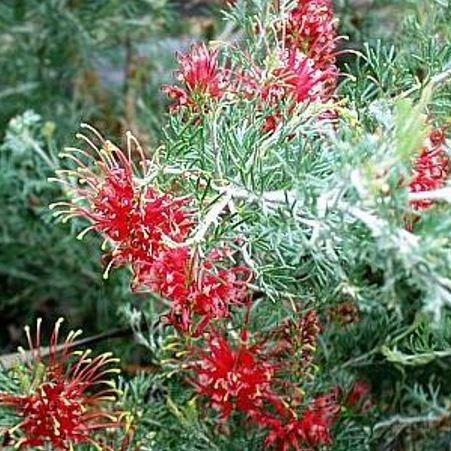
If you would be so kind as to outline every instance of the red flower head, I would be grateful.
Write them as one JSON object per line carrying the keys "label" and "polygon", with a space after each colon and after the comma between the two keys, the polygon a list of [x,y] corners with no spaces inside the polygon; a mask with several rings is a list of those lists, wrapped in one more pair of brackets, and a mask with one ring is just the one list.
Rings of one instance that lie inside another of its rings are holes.
{"label": "red flower head", "polygon": [[[334,78],[334,73],[332,69],[321,70],[316,68],[313,60],[307,57],[295,49],[290,49],[289,51],[281,52],[279,58],[280,64],[266,75],[265,80],[261,81],[259,89],[257,93],[266,105],[278,109],[281,104],[285,101],[291,102],[292,106],[295,104],[308,103],[325,104],[332,98],[333,90],[329,81]],[[276,113],[266,118],[264,129],[265,132],[273,132],[281,121],[282,117],[280,113]]]}
{"label": "red flower head", "polygon": [[336,21],[334,17],[333,5],[331,0],[299,0],[297,7],[292,10],[285,25],[285,37],[287,44],[300,50],[315,61],[316,67],[321,68],[335,64],[335,50],[337,38],[336,27]]}
{"label": "red flower head", "polygon": [[[445,135],[444,131],[439,129],[432,132],[428,140],[419,157],[416,159],[413,178],[409,185],[409,189],[411,193],[433,191],[439,189],[445,186],[449,173],[449,158],[447,152]],[[411,205],[413,209],[419,211],[428,209],[433,206],[433,201],[429,200],[421,200],[419,201],[412,201]]]}
{"label": "red flower head", "polygon": [[306,57],[297,50],[292,50],[282,53],[280,59],[281,65],[272,72],[270,78],[263,88],[261,95],[262,99],[270,104],[277,104],[286,99],[290,99],[297,103],[301,103],[307,101],[325,103],[329,98],[331,93],[326,90],[323,82],[326,76],[323,71],[315,69],[313,60]]}
{"label": "red flower head", "polygon": [[[127,156],[123,151],[101,137],[91,126],[83,125],[91,130],[102,144],[100,149],[84,135],[80,135],[96,153],[92,154],[81,149],[71,148],[63,156],[75,162],[78,167],[73,171],[59,171],[61,178],[57,180],[70,186],[69,194],[72,198],[72,202],[60,202],[52,205],[61,209],[55,215],[63,215],[67,219],[78,216],[88,219],[92,224],[78,236],[82,237],[87,231],[94,230],[103,234],[113,249],[109,256],[109,263],[105,275],[112,266],[118,266],[129,263],[138,268],[143,264],[153,260],[154,256],[161,248],[163,234],[175,242],[183,240],[192,228],[193,223],[186,199],[177,199],[169,194],[159,194],[155,189],[145,186],[142,182],[143,175],[146,171],[148,163],[140,146],[136,143],[140,161],[138,166],[133,162],[130,142]],[[135,140],[130,134],[129,139]]]}
{"label": "red flower head", "polygon": [[20,395],[0,393],[0,404],[12,407],[23,421],[12,429],[20,434],[15,447],[29,447],[52,446],[52,449],[69,450],[73,445],[83,443],[97,445],[95,434],[99,431],[122,426],[119,416],[107,410],[104,404],[115,400],[116,392],[107,376],[119,372],[116,368],[111,368],[111,364],[118,362],[109,353],[90,358],[90,350],[79,354],[73,351],[74,341],[80,332],[70,332],[62,345],[58,344],[61,319],[55,325],[48,349],[48,358],[44,357],[41,345],[40,321],[38,319],[36,337],[32,338],[29,327],[25,328],[31,351],[23,354],[26,362],[24,377],[30,382],[27,393]]}
{"label": "red flower head", "polygon": [[199,392],[208,398],[212,407],[219,411],[222,419],[226,419],[236,410],[251,415],[260,409],[265,398],[271,395],[271,383],[275,370],[273,366],[263,361],[259,355],[258,348],[249,346],[247,340],[243,340],[235,350],[228,341],[217,332],[213,332],[208,341],[209,353],[199,349],[195,352],[201,355],[200,361],[193,367],[197,377],[193,382]]}
{"label": "red flower head", "polygon": [[[247,268],[237,267],[230,269],[220,268],[216,257],[199,262],[195,251],[184,244],[195,224],[189,200],[185,198],[177,198],[168,193],[158,193],[154,188],[147,186],[132,159],[130,146],[126,155],[119,149],[106,141],[91,127],[85,126],[91,130],[102,143],[101,150],[85,136],[80,135],[96,152],[95,156],[77,148],[64,155],[76,162],[79,167],[74,171],[61,171],[62,177],[71,176],[70,182],[65,178],[59,181],[69,184],[73,202],[61,202],[53,205],[63,207],[56,215],[66,215],[66,219],[75,216],[87,218],[92,224],[80,236],[92,229],[103,234],[113,249],[108,255],[109,259],[105,277],[111,267],[129,264],[134,275],[131,289],[156,293],[171,302],[171,310],[167,316],[169,323],[185,333],[200,334],[211,321],[228,317],[232,305],[243,305],[247,299],[247,284],[252,274]],[[148,169],[148,164],[140,147],[136,142],[141,160],[140,165],[144,176]],[[79,158],[78,154],[87,160],[86,164]]]}
{"label": "red flower head", "polygon": [[276,419],[267,420],[267,425],[271,430],[265,442],[265,447],[275,447],[280,450],[285,451],[292,449],[298,450],[303,449],[302,446],[314,447],[332,444],[331,429],[338,418],[340,408],[337,402],[337,392],[334,391],[329,394],[316,398],[303,414],[301,418],[297,420],[292,413],[291,418],[287,421],[283,421]]}
{"label": "red flower head", "polygon": [[199,332],[212,320],[219,320],[229,317],[231,307],[236,306],[242,306],[246,304],[248,299],[248,290],[247,285],[252,277],[252,273],[248,268],[242,267],[236,267],[228,269],[217,269],[208,261],[191,287],[190,300],[193,312],[203,317]]}
{"label": "red flower head", "polygon": [[201,106],[206,98],[215,99],[220,99],[224,95],[228,80],[227,71],[219,66],[218,57],[218,51],[213,51],[208,49],[205,44],[200,44],[192,47],[191,51],[186,54],[179,55],[178,60],[180,68],[177,79],[184,87],[170,86],[164,86],[163,89],[166,93],[175,103],[171,108],[175,112],[183,107],[189,107],[197,109]]}
{"label": "red flower head", "polygon": [[200,263],[193,255],[190,249],[186,247],[162,249],[155,257],[151,263],[142,265],[136,272],[137,276],[135,284],[143,289],[147,289],[171,301],[171,310],[167,317],[168,323],[184,333],[190,333],[197,336],[209,325],[211,321],[227,318],[230,314],[231,307],[245,305],[248,298],[247,285],[252,275],[251,271],[243,267],[236,267],[228,269],[219,269],[216,262],[210,259]]}

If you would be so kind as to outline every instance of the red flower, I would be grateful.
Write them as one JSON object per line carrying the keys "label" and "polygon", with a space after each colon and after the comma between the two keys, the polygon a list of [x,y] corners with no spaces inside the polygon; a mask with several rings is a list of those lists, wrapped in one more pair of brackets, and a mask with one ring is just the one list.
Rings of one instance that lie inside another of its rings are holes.
{"label": "red flower", "polygon": [[[52,206],[64,207],[56,215],[65,215],[67,219],[76,216],[85,216],[93,225],[86,230],[94,229],[104,234],[113,241],[119,242],[129,237],[138,219],[137,203],[139,198],[139,192],[134,181],[131,161],[125,157],[122,151],[107,141],[103,145],[102,149],[96,149],[97,155],[92,155],[84,150],[71,148],[62,156],[78,164],[75,171],[60,171],[62,175],[59,181],[70,186],[71,192],[76,201],[72,203],[60,202]],[[94,162],[93,168],[87,165]],[[67,173],[70,179],[66,178]]]}
{"label": "red flower", "polygon": [[116,393],[108,379],[108,375],[119,371],[109,366],[117,361],[108,353],[89,359],[89,350],[77,355],[73,350],[73,343],[79,332],[70,332],[63,344],[58,346],[61,319],[56,324],[50,341],[48,359],[42,356],[40,337],[41,320],[38,320],[37,331],[34,341],[27,327],[26,331],[31,355],[25,358],[29,360],[25,370],[25,376],[30,379],[29,392],[23,395],[0,393],[0,403],[13,408],[23,421],[13,429],[21,434],[15,446],[20,447],[50,446],[54,449],[66,450],[71,449],[73,445],[83,443],[97,445],[95,434],[99,431],[114,427],[123,427],[117,415],[107,410],[104,404],[115,399]]}
{"label": "red flower", "polygon": [[334,391],[329,394],[315,398],[308,408],[303,414],[300,419],[295,418],[293,413],[291,413],[289,419],[284,421],[268,418],[265,425],[270,428],[270,432],[265,442],[265,447],[275,447],[280,450],[285,451],[292,449],[298,450],[305,449],[303,446],[314,447],[332,444],[331,429],[338,418],[340,408],[337,402],[337,392]]}
{"label": "red flower", "polygon": [[193,312],[202,316],[209,321],[212,319],[223,319],[228,317],[232,306],[241,306],[245,304],[248,298],[248,292],[247,285],[252,275],[251,271],[244,267],[236,267],[228,269],[207,269],[205,264],[204,270],[199,273],[198,280],[193,284],[190,295],[190,299]]}
{"label": "red flower", "polygon": [[[247,299],[247,285],[252,273],[244,267],[220,268],[220,258],[228,253],[213,249],[211,257],[201,262],[193,250],[183,245],[195,225],[189,199],[177,198],[168,193],[158,193],[156,189],[146,186],[134,170],[135,166],[129,151],[127,155],[107,141],[100,150],[87,138],[85,138],[96,151],[96,158],[83,150],[74,149],[66,156],[78,164],[77,171],[63,171],[72,177],[70,186],[73,199],[72,203],[62,202],[54,205],[63,207],[59,213],[69,218],[76,216],[87,218],[92,224],[81,235],[92,229],[102,233],[113,249],[108,255],[109,260],[105,276],[111,267],[129,264],[134,275],[132,285],[132,290],[151,291],[171,301],[171,308],[167,318],[172,325],[185,333],[200,334],[212,321],[228,317],[231,306],[244,304]],[[141,167],[145,170],[148,165],[141,150]],[[78,158],[77,154],[82,155],[86,163]],[[95,130],[96,137],[103,140]],[[93,168],[87,167],[90,162]]]}
{"label": "red flower", "polygon": [[133,285],[135,289],[151,291],[175,302],[182,302],[188,295],[188,291],[190,272],[190,253],[187,247],[172,249],[162,249],[156,253],[151,261],[135,265],[134,268],[136,276]]}
{"label": "red flower", "polygon": [[284,88],[285,92],[285,98],[291,98],[298,103],[309,101],[324,103],[330,98],[330,91],[327,90],[323,82],[327,77],[327,72],[315,68],[313,60],[306,57],[296,50],[290,50],[283,58],[284,67],[276,71],[275,75]]}
{"label": "red flower", "polygon": [[247,341],[243,339],[235,350],[228,341],[217,332],[213,332],[208,340],[209,352],[198,349],[195,353],[200,355],[200,360],[194,367],[196,378],[193,382],[198,391],[209,399],[211,406],[221,413],[221,418],[225,420],[236,410],[251,415],[261,408],[266,397],[271,397],[271,382],[274,375],[275,368],[261,359],[257,347],[250,346]]}
{"label": "red flower", "polygon": [[[295,49],[291,49],[280,54],[280,65],[265,75],[265,80],[261,80],[260,83],[254,83],[259,87],[257,93],[260,97],[266,106],[273,107],[278,111],[282,102],[287,101],[293,104],[308,103],[317,103],[324,104],[329,101],[333,93],[329,81],[335,77],[334,73],[332,69],[321,70],[316,68],[314,61]],[[266,118],[264,129],[265,133],[269,131],[273,132],[281,121],[283,116],[277,111],[276,113]]]}
{"label": "red flower", "polygon": [[[252,274],[247,268],[239,267],[228,269],[218,269],[212,260],[208,260],[202,264],[198,263],[192,256],[189,248],[163,249],[151,263],[142,265],[136,272],[137,276],[136,284],[160,295],[171,301],[171,309],[167,319],[171,325],[186,333],[190,332],[198,336],[212,320],[224,319],[229,316],[231,307],[244,305],[248,299],[247,284]],[[196,325],[192,324],[198,319]]]}
{"label": "red flower", "polygon": [[334,65],[335,61],[335,50],[337,38],[336,29],[336,21],[334,17],[333,5],[331,0],[299,0],[297,7],[292,10],[289,14],[288,20],[285,25],[285,37],[288,45],[299,49],[309,57],[315,61],[316,67],[321,68]]}
{"label": "red flower", "polygon": [[192,47],[190,53],[178,55],[178,59],[180,68],[177,79],[181,83],[183,87],[171,86],[162,87],[166,94],[175,102],[170,109],[177,111],[183,107],[189,107],[197,109],[204,103],[205,99],[219,99],[224,95],[228,80],[228,76],[227,71],[219,66],[218,57],[218,52],[210,50],[203,44],[199,44]]}
{"label": "red flower", "polygon": [[[409,186],[409,192],[420,192],[433,191],[444,187],[448,178],[449,172],[449,159],[446,149],[446,142],[445,135],[443,130],[434,130],[431,134],[419,157],[416,159],[413,178]],[[428,209],[433,206],[433,201],[429,200],[421,200],[419,201],[412,201],[411,205],[413,209],[419,211]]]}
{"label": "red flower", "polygon": [[[90,144],[96,151],[95,156],[84,150],[72,148],[63,155],[78,165],[75,171],[61,171],[62,175],[60,181],[70,185],[71,203],[61,202],[52,205],[61,208],[55,215],[65,215],[66,219],[77,216],[87,218],[93,224],[80,234],[80,238],[91,229],[103,234],[113,249],[109,256],[109,262],[105,275],[112,266],[119,266],[129,263],[138,268],[144,263],[151,262],[162,246],[163,234],[176,243],[185,239],[193,225],[192,216],[187,199],[178,199],[169,194],[160,194],[154,189],[142,185],[139,174],[134,170],[136,166],[130,155],[126,156],[124,152],[107,141],[102,143],[102,148],[98,149],[88,140]],[[141,150],[139,166],[144,171],[147,163]],[[72,178],[67,180],[66,173]]]}

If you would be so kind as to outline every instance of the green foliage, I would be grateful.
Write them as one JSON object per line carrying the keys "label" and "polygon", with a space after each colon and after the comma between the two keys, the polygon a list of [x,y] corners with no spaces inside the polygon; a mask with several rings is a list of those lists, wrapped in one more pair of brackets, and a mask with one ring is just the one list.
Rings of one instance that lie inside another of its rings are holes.
{"label": "green foliage", "polygon": [[[103,106],[94,93],[82,94],[87,87],[86,71],[94,70],[101,54],[115,62],[117,49],[148,40],[168,22],[163,2],[118,2],[105,0],[94,6],[89,2],[17,2],[0,5],[0,15],[7,19],[0,30],[0,40],[7,43],[0,52],[5,69],[0,76],[10,87],[0,93],[11,102],[0,112],[3,120],[26,110],[9,122],[0,151],[0,195],[5,215],[0,227],[0,274],[4,288],[0,296],[0,315],[23,320],[37,309],[51,317],[62,311],[91,330],[106,329],[119,321],[130,324],[135,341],[121,344],[118,351],[141,370],[120,380],[121,404],[132,431],[135,450],[259,450],[265,434],[250,429],[242,416],[236,415],[227,427],[217,422],[217,414],[198,397],[184,374],[183,351],[192,344],[163,327],[158,318],[162,312],[155,296],[136,300],[127,292],[126,274],[115,273],[107,283],[101,280],[99,241],[92,237],[77,243],[67,225],[54,226],[46,205],[65,195],[61,187],[46,182],[56,166],[58,136],[73,126],[81,113],[117,133],[116,115],[144,131],[144,141],[154,142],[152,183],[163,189],[170,187],[196,198],[202,222],[221,201],[224,206],[211,223],[198,248],[201,254],[225,242],[236,254],[236,260],[254,269],[254,299],[248,327],[254,333],[269,331],[286,319],[314,309],[319,313],[323,330],[311,376],[301,382],[306,393],[320,393],[337,386],[347,393],[357,379],[368,381],[372,387],[372,407],[362,415],[345,406],[334,432],[333,450],[400,449],[445,449],[449,443],[451,335],[451,217],[448,200],[421,214],[411,231],[407,225],[412,218],[407,187],[413,163],[432,127],[444,125],[450,113],[450,47],[447,9],[441,1],[376,1],[364,14],[346,0],[339,3],[343,32],[349,31],[353,41],[345,45],[359,53],[346,55],[342,68],[346,75],[339,85],[340,119],[333,125],[320,119],[330,106],[282,107],[283,125],[273,134],[263,134],[264,112],[251,100],[242,98],[209,104],[201,119],[171,115],[164,130],[159,130],[162,99],[151,100],[157,82],[136,77],[124,85],[125,91],[140,98],[131,114],[117,106],[122,97],[117,87],[94,86],[108,93]],[[249,65],[249,51],[261,65],[272,64],[266,53],[276,34],[268,1],[241,2],[225,16],[240,29],[237,42],[222,44],[231,67]],[[359,320],[347,323],[335,320],[333,312],[345,304],[356,308]],[[226,326],[231,331],[241,330],[244,316],[236,312]],[[379,23],[391,11],[396,26],[379,31]],[[13,381],[0,373],[0,387],[14,388]],[[118,437],[112,447],[119,450],[124,437]],[[25,57],[16,60],[10,55],[21,51]],[[254,34],[257,23],[267,34]],[[28,68],[33,67],[40,73],[31,75]]]}
{"label": "green foliage", "polygon": [[[156,70],[161,70],[162,59],[158,63],[139,57],[139,46],[148,43],[157,33],[161,35],[174,27],[173,17],[165,0],[124,2],[119,0],[101,0],[93,2],[82,0],[52,0],[43,2],[39,0],[8,0],[0,3],[0,63],[2,67],[0,79],[2,106],[0,114],[0,136],[9,118],[28,109],[33,109],[47,120],[59,119],[56,132],[61,138],[76,129],[78,121],[97,121],[114,134],[124,121],[126,127],[137,127],[137,107],[148,117],[149,113],[146,108],[138,107],[138,103],[147,97],[146,88],[149,83],[149,75]],[[142,97],[137,98],[135,92],[142,88]],[[163,106],[154,101],[153,108]]]}

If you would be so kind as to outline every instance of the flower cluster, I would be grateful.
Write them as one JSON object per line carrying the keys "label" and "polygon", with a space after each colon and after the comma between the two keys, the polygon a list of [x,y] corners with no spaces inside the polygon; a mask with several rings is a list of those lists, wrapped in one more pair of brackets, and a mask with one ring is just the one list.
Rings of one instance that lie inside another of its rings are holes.
{"label": "flower cluster", "polygon": [[[219,65],[217,51],[209,51],[204,45],[194,46],[189,53],[179,56],[180,71],[177,77],[182,86],[167,86],[163,89],[175,103],[170,107],[174,112],[186,107],[195,112],[201,111],[206,99],[219,100],[227,93],[229,98],[237,98],[256,99],[265,118],[264,132],[273,132],[282,120],[282,114],[279,110],[282,102],[288,102],[292,107],[298,104],[310,103],[325,104],[330,100],[335,89],[338,73],[335,61],[337,35],[332,3],[328,0],[299,0],[298,4],[278,26],[280,30],[282,48],[276,48],[274,55],[268,55],[266,68],[251,64],[252,69],[244,70],[240,68],[228,69]],[[268,109],[275,110],[270,114],[263,112]]]}
{"label": "flower cluster", "polygon": [[244,305],[248,300],[247,285],[252,275],[250,270],[241,266],[228,267],[220,256],[224,254],[216,250],[204,258],[199,257],[194,247],[186,246],[184,242],[196,227],[195,214],[189,199],[177,197],[167,192],[161,193],[144,182],[140,171],[145,173],[148,164],[141,150],[138,168],[134,165],[130,148],[127,156],[122,150],[103,138],[89,126],[84,126],[90,129],[101,142],[100,149],[88,138],[81,135],[91,148],[91,152],[71,147],[64,155],[76,163],[78,167],[73,171],[60,171],[58,180],[69,186],[73,202],[60,202],[51,206],[59,208],[56,214],[66,218],[81,217],[88,219],[91,225],[82,232],[80,236],[91,230],[101,233],[113,249],[107,254],[106,277],[111,268],[129,264],[133,274],[132,287],[134,291],[150,291],[171,301],[171,308],[167,318],[170,324],[185,333],[198,335],[214,320],[220,320],[229,316],[231,307]]}
{"label": "flower cluster", "polygon": [[252,336],[245,330],[234,345],[216,330],[207,337],[208,349],[194,348],[195,363],[191,365],[195,376],[192,381],[198,392],[207,398],[211,406],[219,412],[222,421],[228,419],[234,411],[244,413],[250,422],[255,424],[267,431],[266,446],[284,450],[327,445],[331,443],[331,429],[339,417],[339,390],[335,389],[329,394],[314,398],[308,402],[305,398],[299,385],[304,380],[298,377],[295,382],[286,382],[284,375],[299,374],[299,366],[306,372],[312,364],[314,351],[320,330],[317,314],[312,311],[301,317],[299,321],[288,323],[273,331],[266,337]]}
{"label": "flower cluster", "polygon": [[[283,449],[320,446],[331,444],[331,429],[339,417],[339,390],[317,397],[306,396],[301,385],[313,377],[313,359],[320,328],[318,316],[314,310],[294,321],[287,321],[270,332],[251,335],[246,331],[233,341],[220,331],[225,330],[224,321],[230,317],[232,308],[245,306],[249,299],[248,286],[253,274],[249,268],[229,263],[229,253],[217,248],[206,255],[200,255],[197,235],[201,227],[192,198],[179,197],[172,191],[161,191],[148,183],[157,177],[139,146],[135,156],[129,146],[126,153],[104,139],[92,127],[87,126],[95,136],[94,141],[80,134],[90,150],[71,149],[64,155],[76,164],[76,170],[60,172],[60,179],[68,188],[73,202],[56,204],[59,216],[87,218],[91,224],[81,235],[91,230],[101,233],[110,246],[105,274],[113,267],[128,265],[133,273],[132,289],[138,291],[151,292],[169,301],[171,306],[165,317],[168,323],[196,343],[187,355],[193,375],[190,382],[218,413],[223,422],[237,412],[267,432],[266,446]],[[282,121],[286,111],[293,112],[297,106],[312,103],[323,105],[324,118],[329,112],[338,74],[335,61],[336,26],[330,1],[298,1],[276,30],[278,42],[274,52],[265,58],[265,68],[252,63],[249,70],[234,67],[228,62],[221,64],[218,51],[209,50],[205,45],[194,46],[187,54],[179,56],[178,85],[162,88],[174,102],[170,109],[197,119],[223,98],[254,101],[265,132],[274,132]]]}
{"label": "flower cluster", "polygon": [[30,351],[22,353],[25,364],[23,371],[23,379],[28,381],[26,394],[16,394],[0,393],[0,404],[13,409],[22,420],[19,424],[12,429],[11,438],[18,434],[13,443],[18,448],[34,448],[49,445],[58,450],[70,450],[76,444],[89,444],[99,447],[99,443],[95,439],[96,433],[106,429],[124,427],[121,414],[108,410],[108,403],[116,399],[116,390],[107,377],[120,371],[110,365],[118,362],[109,352],[90,359],[90,350],[79,353],[75,352],[75,340],[81,332],[70,332],[63,343],[59,345],[59,333],[62,320],[57,321],[46,353],[41,346],[41,321],[38,319],[36,335],[32,337],[30,329],[26,328]]}
{"label": "flower cluster", "polygon": [[338,401],[339,390],[333,390],[331,393],[317,397],[310,404],[302,413],[300,418],[296,417],[293,412],[287,409],[285,419],[265,418],[266,426],[270,431],[265,443],[267,447],[272,446],[284,451],[291,449],[303,449],[299,446],[316,447],[332,444],[331,431],[332,427],[338,419],[340,408]]}
{"label": "flower cluster", "polygon": [[336,40],[337,42],[336,22],[333,9],[332,0],[298,0],[297,5],[294,9],[289,12],[288,18],[282,25],[287,46],[295,47],[299,49],[315,62],[315,65],[320,68],[329,68],[335,64]]}
{"label": "flower cluster", "polygon": [[256,415],[263,405],[264,400],[271,396],[271,383],[275,373],[275,366],[263,360],[259,355],[260,347],[249,345],[247,333],[244,334],[237,348],[233,349],[229,342],[216,331],[210,335],[208,342],[208,351],[199,350],[199,360],[195,365],[196,378],[193,382],[200,393],[209,398],[212,407],[220,411],[223,420],[227,419],[235,409],[250,415]]}
{"label": "flower cluster", "polygon": [[174,103],[171,107],[171,111],[175,112],[185,107],[197,112],[201,110],[204,103],[208,100],[218,100],[222,98],[225,93],[229,83],[229,72],[220,66],[218,60],[218,52],[209,50],[203,43],[192,47],[190,52],[186,54],[179,54],[178,59],[180,70],[176,78],[183,87],[173,86],[164,86],[163,90]]}
{"label": "flower cluster", "polygon": [[[425,146],[422,150],[420,155],[415,162],[413,178],[408,186],[411,193],[433,191],[441,188],[445,186],[449,173],[449,159],[446,149],[446,141],[445,134],[443,130],[438,129],[433,131],[430,135]],[[411,205],[414,210],[420,211],[428,209],[433,206],[433,201],[429,200],[420,200],[418,201],[412,201]]]}

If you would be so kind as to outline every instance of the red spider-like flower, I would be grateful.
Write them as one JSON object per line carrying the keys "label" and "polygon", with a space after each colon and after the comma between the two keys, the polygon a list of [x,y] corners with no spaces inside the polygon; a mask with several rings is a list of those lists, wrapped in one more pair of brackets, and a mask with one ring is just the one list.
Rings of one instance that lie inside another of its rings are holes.
{"label": "red spider-like flower", "polygon": [[251,274],[249,270],[239,267],[224,269],[220,267],[214,250],[211,257],[200,262],[194,250],[183,244],[195,225],[189,199],[176,197],[168,193],[161,193],[143,182],[148,164],[140,147],[136,142],[140,158],[139,168],[133,162],[130,147],[127,154],[104,139],[91,127],[84,125],[93,132],[102,145],[100,149],[88,138],[81,135],[94,151],[94,155],[82,150],[72,148],[65,156],[76,162],[79,167],[74,171],[61,171],[62,183],[69,184],[73,202],[61,202],[53,205],[60,208],[56,215],[63,215],[67,218],[78,216],[88,219],[92,224],[81,235],[92,229],[102,234],[113,249],[107,255],[109,260],[105,273],[106,277],[111,267],[129,264],[133,273],[132,289],[136,291],[151,291],[171,301],[171,309],[167,318],[172,325],[185,333],[200,334],[211,321],[226,318],[230,313],[230,308],[235,305],[243,305],[247,299],[246,286]]}
{"label": "red spider-like flower", "polygon": [[258,347],[249,345],[247,333],[242,333],[242,341],[234,349],[227,340],[217,332],[213,332],[208,340],[209,352],[199,348],[194,352],[201,357],[194,367],[196,378],[192,381],[198,391],[209,399],[210,405],[221,413],[221,419],[226,420],[235,410],[251,415],[258,411],[263,405],[265,398],[271,397],[271,384],[275,371],[275,367],[261,358]]}
{"label": "red spider-like flower", "polygon": [[[141,266],[137,283],[142,287],[160,295],[171,301],[171,309],[167,319],[170,324],[185,333],[190,332],[198,336],[212,321],[227,318],[230,314],[231,307],[244,305],[248,297],[247,286],[252,274],[246,267],[236,267],[228,269],[218,269],[210,258],[200,264],[187,247],[162,250],[155,258],[153,262]],[[196,324],[193,323],[196,317],[200,321]]]}
{"label": "red spider-like flower", "polygon": [[135,265],[135,275],[134,286],[136,290],[147,291],[153,292],[158,294],[177,303],[183,303],[187,297],[189,292],[189,286],[191,253],[187,247],[182,247],[173,249],[163,249],[155,253],[154,257],[151,261]]}
{"label": "red spider-like flower", "polygon": [[272,104],[277,104],[286,99],[291,99],[297,103],[301,103],[307,101],[318,101],[323,102],[327,100],[329,96],[322,83],[325,77],[325,72],[315,69],[313,61],[296,50],[291,50],[282,53],[280,59],[281,65],[274,70],[266,84],[263,87],[261,94],[262,99]]}
{"label": "red spider-like flower", "polygon": [[201,330],[212,320],[219,320],[229,317],[231,307],[245,305],[248,299],[248,290],[247,286],[252,277],[252,273],[248,268],[241,266],[225,269],[220,269],[204,264],[204,268],[199,274],[191,289],[190,298],[193,313],[200,315],[203,319],[200,325]]}
{"label": "red spider-like flower", "polygon": [[[272,107],[278,110],[281,103],[285,102],[292,106],[303,103],[308,103],[325,104],[331,99],[333,92],[329,80],[334,78],[333,72],[330,68],[322,70],[315,67],[314,61],[295,49],[291,49],[280,53],[279,58],[279,65],[274,69],[266,74],[265,79],[254,85],[258,86],[257,95],[259,95],[265,105]],[[274,131],[281,120],[281,114],[277,112],[266,118],[264,131]]]}
{"label": "red spider-like flower", "polygon": [[332,444],[331,429],[338,418],[340,408],[337,402],[337,390],[314,399],[310,405],[300,418],[295,418],[293,413],[287,410],[287,415],[288,419],[284,420],[273,418],[267,418],[266,425],[270,430],[265,443],[265,447],[274,447],[279,450],[286,451],[293,449],[297,450],[313,447],[328,445]]}
{"label": "red spider-like flower", "polygon": [[297,48],[307,55],[315,61],[316,67],[323,68],[327,66],[333,66],[335,62],[335,50],[337,38],[336,27],[336,21],[334,17],[333,5],[331,0],[299,0],[297,5],[290,13],[285,25],[284,35],[288,46]]}
{"label": "red spider-like flower", "polygon": [[[59,171],[61,178],[55,180],[69,185],[72,194],[77,200],[74,204],[62,202],[52,206],[64,207],[56,214],[64,215],[68,218],[75,216],[83,216],[89,219],[92,225],[88,230],[94,229],[99,232],[103,233],[112,240],[118,242],[128,238],[138,219],[139,212],[136,207],[139,195],[138,190],[134,182],[131,162],[127,159],[123,152],[106,140],[101,150],[95,147],[97,155],[93,155],[81,149],[69,148],[67,152],[60,155],[75,162],[78,168],[74,171]],[[75,184],[70,183],[70,178],[76,180]],[[88,163],[94,163],[94,167],[90,167]]]}
{"label": "red spider-like flower", "polygon": [[80,216],[89,220],[92,224],[81,233],[79,237],[92,230],[102,233],[113,249],[109,255],[109,263],[104,275],[107,275],[110,268],[128,263],[137,268],[141,265],[152,261],[156,253],[160,250],[163,235],[178,243],[185,238],[193,226],[192,216],[187,199],[178,199],[168,193],[160,194],[154,189],[146,186],[141,182],[147,163],[141,148],[137,146],[140,159],[138,167],[133,163],[130,148],[127,156],[123,151],[101,137],[91,126],[83,125],[92,131],[101,143],[100,149],[87,137],[80,135],[91,147],[91,152],[74,148],[61,155],[77,163],[77,168],[73,171],[59,171],[59,181],[70,187],[69,192],[72,198],[72,202],[60,202],[53,204],[52,208],[60,208],[56,214],[68,218]]}
{"label": "red spider-like flower", "polygon": [[[0,404],[13,408],[22,421],[12,429],[20,434],[16,441],[15,447],[30,448],[49,446],[58,450],[70,450],[74,444],[87,444],[98,445],[95,436],[97,432],[111,428],[123,427],[120,416],[108,410],[106,404],[116,399],[116,390],[107,376],[120,371],[110,365],[119,361],[107,353],[93,358],[89,358],[90,350],[79,353],[74,352],[74,341],[80,332],[70,332],[64,343],[58,345],[60,325],[63,319],[59,319],[55,325],[48,350],[41,348],[41,321],[38,319],[36,335],[33,339],[27,326],[26,331],[30,349],[27,353],[23,352],[25,362],[24,375],[30,382],[27,393],[21,395],[0,393]],[[44,357],[44,352],[49,355]]]}
{"label": "red spider-like flower", "polygon": [[[418,192],[424,192],[437,190],[445,186],[449,173],[449,158],[447,154],[445,132],[439,129],[432,132],[429,137],[426,144],[418,158],[416,159],[413,178],[409,185],[409,191],[413,193]],[[420,200],[418,201],[412,201],[411,205],[414,210],[420,211],[428,209],[433,206],[433,201],[429,200]]]}
{"label": "red spider-like flower", "polygon": [[219,65],[217,50],[209,50],[204,43],[193,46],[189,53],[179,55],[178,60],[180,68],[177,78],[183,87],[173,86],[164,86],[162,90],[175,102],[171,107],[171,111],[177,111],[183,107],[189,107],[198,110],[206,99],[220,99],[224,95],[228,82],[228,72]]}

